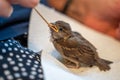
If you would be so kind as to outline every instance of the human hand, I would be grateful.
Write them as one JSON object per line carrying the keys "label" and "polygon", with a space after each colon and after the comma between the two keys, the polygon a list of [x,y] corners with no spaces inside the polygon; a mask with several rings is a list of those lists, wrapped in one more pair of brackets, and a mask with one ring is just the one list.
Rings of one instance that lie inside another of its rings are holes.
{"label": "human hand", "polygon": [[[96,0],[98,1],[94,0],[72,0],[72,2],[69,6],[66,12],[67,15],[75,19],[91,28],[101,32],[105,34],[109,35],[120,40],[120,30],[119,26],[120,22],[120,0]],[[54,2],[53,4],[53,0],[48,0],[48,1],[50,5],[51,6],[56,8],[57,10],[62,11],[63,7],[61,8],[59,8],[63,5],[59,5],[59,2],[64,3],[64,5],[66,0],[63,2],[62,2],[58,0],[54,1]]]}
{"label": "human hand", "polygon": [[119,23],[119,27],[116,31],[116,37],[119,41],[120,39],[120,25]]}
{"label": "human hand", "polygon": [[12,4],[18,4],[25,7],[29,7],[32,8],[36,6],[39,2],[39,0],[0,0],[0,16],[7,17],[9,17],[13,11],[13,9],[11,5]]}

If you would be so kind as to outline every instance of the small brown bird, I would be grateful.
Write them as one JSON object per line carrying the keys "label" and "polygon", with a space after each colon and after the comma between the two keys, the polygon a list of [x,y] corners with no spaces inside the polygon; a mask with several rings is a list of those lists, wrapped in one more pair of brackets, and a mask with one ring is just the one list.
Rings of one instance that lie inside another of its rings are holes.
{"label": "small brown bird", "polygon": [[95,47],[87,40],[80,34],[77,32],[72,31],[70,25],[67,23],[63,21],[57,21],[54,23],[49,23],[39,12],[35,7],[34,9],[43,20],[47,23],[49,28],[50,28],[51,32],[51,38],[52,42],[57,50],[61,55],[63,58],[65,62],[64,63],[67,67],[74,68],[78,68],[82,65],[90,66],[90,67],[94,65],[98,66],[100,70],[101,70],[105,71],[110,69],[110,68],[109,64],[113,62],[106,60],[102,59],[99,57]]}
{"label": "small brown bird", "polygon": [[98,66],[100,70],[101,70],[105,71],[110,69],[110,68],[109,64],[113,62],[106,60],[102,59],[99,57],[95,47],[87,40],[80,34],[77,32],[72,31],[70,25],[67,23],[63,21],[55,21],[57,22],[51,24],[54,26],[56,26],[56,28],[58,32],[57,32],[51,28],[50,27],[51,35],[51,39],[54,46],[61,55],[65,61],[64,63],[67,67],[72,68],[76,68],[76,69],[80,67],[82,65],[91,66],[89,67],[96,65],[94,66]]}

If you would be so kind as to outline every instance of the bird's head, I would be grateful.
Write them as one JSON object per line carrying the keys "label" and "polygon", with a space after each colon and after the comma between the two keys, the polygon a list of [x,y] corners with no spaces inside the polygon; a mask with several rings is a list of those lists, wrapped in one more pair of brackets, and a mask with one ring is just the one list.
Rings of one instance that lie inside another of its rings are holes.
{"label": "bird's head", "polygon": [[69,24],[63,21],[56,21],[55,23],[51,23],[54,27],[55,25],[55,29],[57,30],[55,30],[51,28],[50,27],[51,34],[54,39],[64,38],[70,36],[72,31],[71,32],[71,28]]}

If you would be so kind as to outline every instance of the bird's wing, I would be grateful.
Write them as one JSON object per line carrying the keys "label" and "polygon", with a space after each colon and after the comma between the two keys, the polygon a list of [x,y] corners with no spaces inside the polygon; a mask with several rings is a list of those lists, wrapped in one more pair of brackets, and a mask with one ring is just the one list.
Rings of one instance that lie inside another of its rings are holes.
{"label": "bird's wing", "polygon": [[89,64],[89,65],[93,64],[96,56],[97,55],[96,48],[89,42],[78,33],[76,32],[72,33],[75,34],[69,38],[70,39],[65,40],[65,43],[64,41],[59,43],[58,43],[61,47],[62,51],[62,55],[63,54],[68,57],[75,58],[75,59],[80,61],[81,62],[86,63],[84,64]]}
{"label": "bird's wing", "polygon": [[68,57],[71,58],[73,58],[83,63],[88,64],[93,64],[94,62],[94,55],[96,55],[95,49],[94,51],[90,46],[87,45],[89,44],[82,43],[77,39],[76,39],[73,37],[70,39],[65,43],[61,43],[61,45],[60,45],[62,49],[62,54],[63,54]]}
{"label": "bird's wing", "polygon": [[72,49],[78,49],[80,52],[85,53],[89,53],[94,54],[92,53],[96,52],[96,48],[88,41],[78,33],[77,32],[73,32],[73,36],[72,36],[64,42],[59,43],[60,45],[65,47],[69,49],[69,48]]}
{"label": "bird's wing", "polygon": [[97,50],[93,44],[92,44],[87,40],[80,34],[77,32],[73,32],[75,36],[77,36],[80,40],[82,43],[86,45],[87,43],[87,46],[91,47],[92,49]]}

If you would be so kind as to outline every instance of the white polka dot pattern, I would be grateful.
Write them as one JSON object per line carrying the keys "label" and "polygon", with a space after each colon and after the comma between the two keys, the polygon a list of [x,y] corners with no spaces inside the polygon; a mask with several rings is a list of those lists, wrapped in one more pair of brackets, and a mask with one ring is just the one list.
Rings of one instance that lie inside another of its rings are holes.
{"label": "white polka dot pattern", "polygon": [[[11,39],[4,41],[0,41],[0,80],[41,80],[45,79],[43,77],[43,71],[41,67],[41,61],[38,60],[34,57],[36,57],[36,53],[35,53],[32,51],[28,49],[23,47],[16,41],[12,39]],[[40,55],[37,55],[37,57],[39,56],[40,58]]]}

